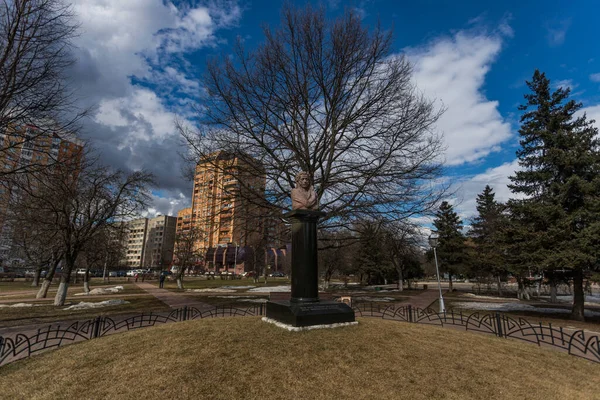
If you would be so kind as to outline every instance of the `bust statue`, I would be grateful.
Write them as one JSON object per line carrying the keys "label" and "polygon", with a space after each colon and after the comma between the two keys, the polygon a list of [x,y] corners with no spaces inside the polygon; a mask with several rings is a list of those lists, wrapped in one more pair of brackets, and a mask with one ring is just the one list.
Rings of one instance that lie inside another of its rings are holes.
{"label": "bust statue", "polygon": [[318,210],[319,207],[317,195],[310,181],[308,173],[304,172],[300,172],[295,176],[296,187],[291,191],[292,207],[293,210],[299,209],[314,210]]}

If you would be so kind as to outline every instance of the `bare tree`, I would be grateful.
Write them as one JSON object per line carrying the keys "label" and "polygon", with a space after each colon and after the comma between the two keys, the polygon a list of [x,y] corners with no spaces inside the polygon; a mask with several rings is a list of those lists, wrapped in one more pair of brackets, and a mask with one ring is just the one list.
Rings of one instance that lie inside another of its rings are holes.
{"label": "bare tree", "polygon": [[0,173],[0,183],[4,183],[14,175],[46,168],[58,160],[45,158],[32,159],[27,162],[17,162],[15,153],[31,151],[51,155],[52,141],[47,138],[54,133],[69,135],[76,131],[79,119],[86,114],[86,110],[78,110],[73,91],[69,88],[68,71],[75,61],[71,51],[71,39],[78,33],[71,7],[61,0],[2,0],[0,4],[0,134],[0,156],[5,156],[6,164]]}
{"label": "bare tree", "polygon": [[405,279],[410,278],[406,273],[408,268],[420,258],[421,252],[419,249],[419,242],[420,238],[417,229],[414,225],[403,222],[394,222],[385,227],[384,232],[384,247],[388,253],[391,261],[398,275],[398,290],[403,291],[403,283]]}
{"label": "bare tree", "polygon": [[149,198],[148,187],[152,181],[151,176],[143,172],[136,172],[129,174],[98,166],[93,159],[88,158],[76,165],[66,164],[47,173],[28,174],[18,181],[23,203],[37,211],[42,217],[37,224],[45,224],[45,230],[57,233],[64,260],[60,283],[54,304],[63,306],[71,275],[79,255],[91,241],[95,239],[99,232],[113,222],[131,217],[139,213],[147,204]]}
{"label": "bare tree", "polygon": [[[297,171],[307,171],[314,182],[322,210],[328,213],[327,227],[348,226],[358,219],[368,217],[398,220],[427,212],[437,203],[444,190],[436,179],[441,176],[442,139],[433,131],[440,114],[432,103],[422,96],[411,80],[411,65],[404,57],[392,53],[392,34],[377,26],[371,31],[361,25],[360,17],[350,10],[337,20],[327,20],[323,9],[315,10],[309,7],[301,10],[289,6],[283,9],[281,26],[278,30],[264,29],[265,41],[256,51],[246,51],[239,40],[234,55],[209,61],[205,80],[208,96],[204,107],[198,111],[199,130],[179,123],[178,128],[190,147],[196,160],[209,161],[216,150],[232,154],[244,161],[232,174],[266,176],[265,185],[249,184],[247,179],[240,179],[240,193],[264,209],[279,210],[290,208],[289,194]],[[214,168],[229,168],[215,161]]]}
{"label": "bare tree", "polygon": [[203,254],[198,246],[199,241],[204,238],[204,232],[197,228],[192,227],[192,228],[180,231],[175,235],[174,258],[174,262],[177,263],[178,268],[176,278],[178,289],[184,289],[183,282],[184,273],[186,269],[193,266],[197,262],[202,260]]}

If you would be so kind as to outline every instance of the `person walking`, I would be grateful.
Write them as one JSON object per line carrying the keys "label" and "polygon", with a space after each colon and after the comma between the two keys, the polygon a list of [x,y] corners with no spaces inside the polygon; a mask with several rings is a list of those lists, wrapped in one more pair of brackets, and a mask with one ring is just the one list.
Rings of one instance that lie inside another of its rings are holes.
{"label": "person walking", "polygon": [[166,274],[161,273],[159,279],[159,288],[164,288],[164,283],[166,276]]}

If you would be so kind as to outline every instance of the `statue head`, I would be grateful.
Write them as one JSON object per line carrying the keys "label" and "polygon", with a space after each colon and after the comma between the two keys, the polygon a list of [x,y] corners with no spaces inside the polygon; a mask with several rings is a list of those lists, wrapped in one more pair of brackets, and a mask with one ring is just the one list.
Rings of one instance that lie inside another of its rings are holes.
{"label": "statue head", "polygon": [[302,171],[297,174],[295,178],[296,185],[298,188],[298,186],[304,189],[304,190],[308,190],[311,186],[311,183],[309,175],[307,172]]}

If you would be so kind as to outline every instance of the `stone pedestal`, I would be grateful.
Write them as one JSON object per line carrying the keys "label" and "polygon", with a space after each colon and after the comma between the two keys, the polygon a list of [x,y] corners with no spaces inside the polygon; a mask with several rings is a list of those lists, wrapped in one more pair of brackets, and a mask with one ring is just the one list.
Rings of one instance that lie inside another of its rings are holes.
{"label": "stone pedestal", "polygon": [[317,241],[317,225],[319,218],[326,214],[322,212],[307,210],[295,210],[283,215],[291,220],[292,226],[292,267],[291,276],[292,284],[290,301],[268,301],[266,308],[266,317],[296,327],[302,327],[316,325],[325,325],[355,321],[354,311],[348,305],[331,301],[319,301],[318,292],[318,264]]}

